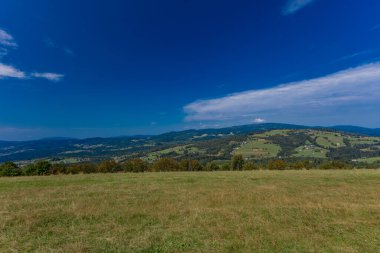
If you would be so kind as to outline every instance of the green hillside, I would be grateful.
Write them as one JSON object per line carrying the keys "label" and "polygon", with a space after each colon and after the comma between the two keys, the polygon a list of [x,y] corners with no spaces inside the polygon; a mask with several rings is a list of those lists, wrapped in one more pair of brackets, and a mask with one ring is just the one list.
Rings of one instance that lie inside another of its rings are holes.
{"label": "green hillside", "polygon": [[258,134],[250,135],[239,147],[235,149],[234,154],[239,154],[248,159],[258,159],[278,157],[279,158],[293,158],[291,157],[304,158],[327,159],[328,158],[359,161],[365,162],[369,161],[373,162],[380,159],[380,137],[368,137],[348,134],[339,132],[316,130],[274,130]]}
{"label": "green hillside", "polygon": [[[313,127],[267,123],[232,127],[217,129],[210,129],[190,130],[166,133],[154,136],[141,136],[106,138],[74,139],[52,139],[24,142],[0,142],[0,162],[14,161],[22,165],[41,159],[45,159],[55,163],[65,163],[98,162],[111,159],[120,162],[135,158],[141,158],[149,163],[164,157],[169,157],[177,159],[195,159],[203,163],[214,161],[228,161],[235,154],[240,154],[247,160],[258,161],[272,159],[304,159],[327,160],[342,160],[350,162],[376,163],[380,161],[380,137],[365,135],[369,130],[351,127],[340,127],[343,129]],[[362,131],[362,133],[349,133],[350,128],[353,131]]]}
{"label": "green hillside", "polygon": [[149,161],[163,157],[184,158],[191,156],[200,159],[214,158],[222,159],[229,159],[232,155],[241,154],[246,160],[258,160],[278,158],[285,159],[337,159],[358,162],[368,162],[372,163],[380,161],[380,137],[371,137],[349,134],[335,131],[308,129],[286,129],[282,130],[273,130],[244,135],[228,136],[221,139],[217,139],[201,141],[183,146],[176,146],[153,152],[146,154],[143,158]]}

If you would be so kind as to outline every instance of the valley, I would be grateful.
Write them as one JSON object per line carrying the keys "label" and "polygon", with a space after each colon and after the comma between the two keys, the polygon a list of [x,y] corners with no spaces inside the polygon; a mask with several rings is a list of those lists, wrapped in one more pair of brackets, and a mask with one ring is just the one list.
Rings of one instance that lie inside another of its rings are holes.
{"label": "valley", "polygon": [[287,159],[340,160],[357,163],[376,163],[380,161],[380,139],[374,129],[373,136],[368,135],[370,131],[366,129],[351,128],[352,133],[346,126],[343,131],[338,128],[327,128],[267,123],[232,127],[217,129],[188,130],[179,132],[171,132],[153,136],[142,136],[103,138],[77,139],[54,139],[20,142],[0,142],[0,162],[14,161],[22,165],[41,159],[46,159],[53,163],[66,163],[97,162],[110,159],[120,162],[135,158],[140,158],[147,162],[152,162],[161,158],[166,157],[177,159],[195,159],[205,163],[212,161],[223,161],[230,160],[233,155],[240,154],[247,160],[258,161],[266,161],[270,159]]}

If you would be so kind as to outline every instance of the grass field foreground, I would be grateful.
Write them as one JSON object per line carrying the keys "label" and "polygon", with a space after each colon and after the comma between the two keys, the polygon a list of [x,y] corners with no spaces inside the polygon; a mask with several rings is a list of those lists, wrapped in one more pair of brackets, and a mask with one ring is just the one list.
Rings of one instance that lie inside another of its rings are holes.
{"label": "grass field foreground", "polygon": [[279,171],[168,173],[109,174],[7,178],[0,178],[0,252],[197,252],[380,252],[380,171],[373,170],[331,171]]}

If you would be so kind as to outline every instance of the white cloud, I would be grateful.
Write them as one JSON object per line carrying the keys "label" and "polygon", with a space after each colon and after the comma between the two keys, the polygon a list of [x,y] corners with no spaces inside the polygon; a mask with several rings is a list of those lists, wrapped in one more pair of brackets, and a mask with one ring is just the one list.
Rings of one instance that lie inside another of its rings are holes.
{"label": "white cloud", "polygon": [[15,48],[17,47],[17,43],[15,42],[13,37],[8,33],[5,31],[1,29],[0,30],[0,58],[8,54],[10,48]]}
{"label": "white cloud", "polygon": [[295,13],[301,9],[315,1],[316,0],[288,0],[288,1],[283,10],[283,15],[290,15]]}
{"label": "white cloud", "polygon": [[256,123],[262,123],[266,122],[266,120],[262,118],[255,118],[254,121]]}
{"label": "white cloud", "polygon": [[10,65],[5,65],[7,64],[0,63],[0,79],[6,78],[27,79],[31,77],[48,79],[46,80],[57,82],[61,80],[64,76],[65,75],[54,73],[33,73],[29,75],[22,71]]}
{"label": "white cloud", "polygon": [[[16,68],[8,64],[0,63],[0,79],[6,78],[10,78],[25,79],[32,77],[41,78],[47,79],[47,80],[56,82],[61,80],[65,75],[54,73],[41,73],[37,72],[28,74],[23,71]],[[7,55],[10,49],[14,49],[18,46],[13,37],[13,36],[8,33],[4,30],[0,28],[0,58]],[[67,51],[67,55],[72,51]]]}
{"label": "white cloud", "polygon": [[24,72],[12,66],[8,65],[7,65],[0,63],[0,79],[5,78],[15,78],[22,79],[26,78],[26,76]]}
{"label": "white cloud", "polygon": [[233,94],[220,98],[196,101],[185,106],[184,109],[187,121],[220,121],[238,123],[246,123],[258,118],[265,118],[273,122],[321,123],[323,121],[329,122],[342,120],[346,122],[349,120],[355,120],[359,118],[369,124],[372,123],[380,124],[379,110],[380,106],[380,63],[372,63],[315,79],[301,81],[277,86],[269,89],[259,90],[252,90]]}
{"label": "white cloud", "polygon": [[32,73],[31,75],[32,77],[41,78],[47,79],[47,80],[56,82],[61,81],[64,76],[65,75],[54,73],[39,73],[35,72],[37,73]]}
{"label": "white cloud", "polygon": [[17,47],[17,44],[14,40],[13,36],[10,35],[10,34],[5,31],[1,29],[0,30],[0,44],[4,46],[15,47]]}

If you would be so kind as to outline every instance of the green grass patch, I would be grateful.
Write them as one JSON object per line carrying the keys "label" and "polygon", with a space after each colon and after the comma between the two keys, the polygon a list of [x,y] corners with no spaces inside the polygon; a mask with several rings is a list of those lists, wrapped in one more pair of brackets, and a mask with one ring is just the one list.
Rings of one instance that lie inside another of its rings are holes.
{"label": "green grass patch", "polygon": [[379,162],[380,164],[380,157],[373,157],[371,158],[365,158],[357,159],[358,162],[363,162],[372,164],[373,163],[377,163]]}
{"label": "green grass patch", "polygon": [[275,135],[285,135],[285,136],[292,132],[296,131],[294,130],[288,130],[284,129],[286,130],[275,130],[267,131],[263,133],[259,134],[256,134],[253,136],[257,137],[261,137],[263,138]]}
{"label": "green grass patch", "polygon": [[380,252],[380,171],[371,170],[333,171],[318,171],[269,171],[229,172],[109,174],[7,178],[0,178],[0,248],[2,252],[272,252]]}
{"label": "green grass patch", "polygon": [[258,138],[251,138],[253,139],[249,139],[245,142],[237,149],[236,149],[234,153],[243,155],[244,158],[255,158],[253,159],[271,158],[276,157],[278,153],[281,149],[279,145],[274,144],[267,140]]}
{"label": "green grass patch", "polygon": [[318,144],[326,148],[337,148],[345,146],[344,141],[344,136],[339,133],[329,132],[325,132],[317,131],[313,133],[313,136],[317,138],[316,140],[317,144]]}
{"label": "green grass patch", "polygon": [[158,159],[161,157],[171,153],[174,153],[178,155],[183,155],[185,152],[186,150],[189,154],[194,153],[202,153],[202,152],[199,148],[187,145],[183,145],[185,146],[178,146],[161,150],[159,151],[149,153],[146,158],[147,161],[153,161]]}
{"label": "green grass patch", "polygon": [[350,136],[348,139],[352,146],[353,145],[359,145],[366,144],[371,145],[376,144],[380,144],[380,138],[378,137],[370,137],[354,136]]}
{"label": "green grass patch", "polygon": [[292,156],[297,157],[301,157],[318,158],[326,158],[327,151],[328,150],[317,147],[316,147],[312,145],[304,145],[306,146],[302,146],[295,149],[296,153]]}

